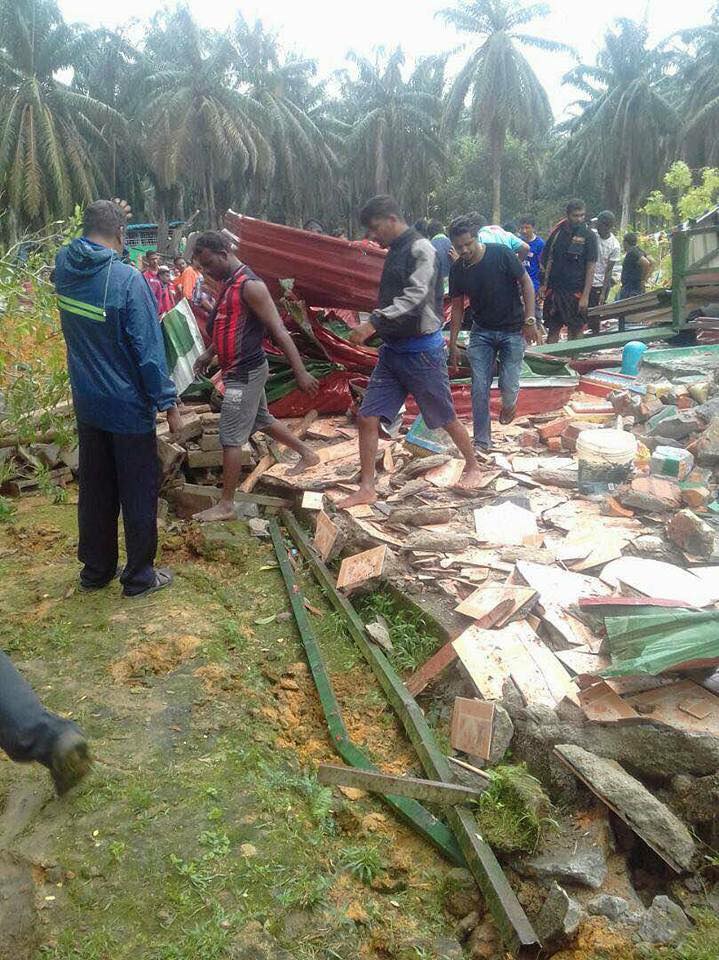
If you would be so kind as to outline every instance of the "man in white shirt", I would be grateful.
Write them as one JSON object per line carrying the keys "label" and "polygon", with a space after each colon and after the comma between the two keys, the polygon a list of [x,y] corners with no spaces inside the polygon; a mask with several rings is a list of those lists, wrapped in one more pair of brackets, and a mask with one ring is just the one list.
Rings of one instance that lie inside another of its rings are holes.
{"label": "man in white shirt", "polygon": [[[612,232],[615,226],[616,219],[613,212],[605,210],[598,215],[595,222],[595,229],[598,239],[598,255],[589,302],[590,307],[605,303],[613,282],[613,272],[622,255],[621,246],[617,238]],[[595,335],[599,333],[599,318],[592,318],[589,322],[590,329]]]}

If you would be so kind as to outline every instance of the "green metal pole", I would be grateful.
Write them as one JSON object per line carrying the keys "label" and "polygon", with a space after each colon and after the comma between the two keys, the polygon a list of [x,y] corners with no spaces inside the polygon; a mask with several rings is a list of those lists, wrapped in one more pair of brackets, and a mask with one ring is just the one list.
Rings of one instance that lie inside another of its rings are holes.
{"label": "green metal pole", "polygon": [[[303,556],[309,561],[314,575],[333,606],[344,615],[349,631],[398,715],[419,756],[427,775],[431,778],[450,783],[454,781],[447,759],[437,744],[421,710],[383,653],[368,640],[363,623],[349,601],[336,590],[333,576],[316,554],[305,534],[291,513],[285,509],[282,513],[282,519]],[[467,807],[457,806],[447,812],[447,817],[469,867],[483,894],[508,949],[522,959],[536,956],[541,946],[539,940],[490,847],[481,836],[475,818]]]}
{"label": "green metal pole", "polygon": [[[270,525],[270,534],[312,675],[318,692],[334,748],[346,763],[354,767],[369,771],[377,771],[376,767],[351,740],[342,718],[340,706],[337,700],[316,638],[305,608],[303,593],[296,581],[288,559],[286,547],[276,520],[271,520]],[[384,799],[392,809],[420,832],[453,862],[461,866],[468,865],[451,831],[437,818],[415,800],[393,795],[385,795]]]}

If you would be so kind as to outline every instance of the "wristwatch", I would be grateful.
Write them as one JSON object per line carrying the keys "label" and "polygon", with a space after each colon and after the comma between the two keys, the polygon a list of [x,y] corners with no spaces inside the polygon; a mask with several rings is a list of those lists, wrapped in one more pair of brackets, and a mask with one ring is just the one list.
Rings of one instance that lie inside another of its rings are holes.
{"label": "wristwatch", "polygon": [[536,317],[532,316],[525,318],[524,322],[526,326],[527,325],[532,326],[536,325]]}

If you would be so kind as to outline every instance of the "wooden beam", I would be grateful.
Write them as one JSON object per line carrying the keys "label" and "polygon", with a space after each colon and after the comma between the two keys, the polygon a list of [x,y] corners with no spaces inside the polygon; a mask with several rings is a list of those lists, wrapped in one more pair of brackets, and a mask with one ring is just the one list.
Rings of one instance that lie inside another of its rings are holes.
{"label": "wooden beam", "polygon": [[[271,468],[278,459],[275,452],[264,456],[260,459],[255,467],[240,485],[239,490],[245,493],[251,493],[254,488],[261,478],[264,473]],[[307,413],[298,426],[292,431],[297,439],[303,439],[312,425],[318,419],[318,411],[313,409]],[[271,441],[269,449],[277,449]]]}
{"label": "wooden beam", "polygon": [[318,772],[318,781],[323,784],[356,787],[372,793],[410,797],[421,801],[445,805],[454,805],[479,800],[482,791],[458,785],[423,779],[408,777],[400,777],[350,768],[331,764],[320,764]]}

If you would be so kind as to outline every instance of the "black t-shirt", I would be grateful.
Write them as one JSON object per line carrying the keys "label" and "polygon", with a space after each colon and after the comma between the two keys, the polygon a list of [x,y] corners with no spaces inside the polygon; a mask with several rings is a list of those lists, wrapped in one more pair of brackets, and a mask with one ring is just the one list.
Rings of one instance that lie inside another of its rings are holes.
{"label": "black t-shirt", "polygon": [[623,262],[621,277],[621,282],[622,286],[635,290],[640,290],[642,282],[642,271],[640,259],[645,256],[644,251],[636,245],[627,251]]}
{"label": "black t-shirt", "polygon": [[475,264],[465,265],[460,258],[452,264],[449,276],[449,297],[455,298],[467,295],[470,299],[470,312],[474,326],[493,330],[516,331],[523,327],[524,311],[520,293],[520,282],[525,273],[524,268],[518,257],[507,248],[498,244],[487,244],[482,259]]}
{"label": "black t-shirt", "polygon": [[586,223],[570,228],[566,220],[555,229],[548,240],[542,255],[545,271],[549,265],[549,274],[547,278],[547,288],[576,293],[583,292],[588,263],[596,263],[598,258],[598,248],[597,235]]}

